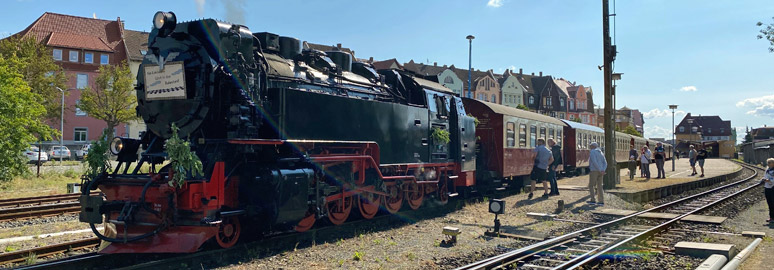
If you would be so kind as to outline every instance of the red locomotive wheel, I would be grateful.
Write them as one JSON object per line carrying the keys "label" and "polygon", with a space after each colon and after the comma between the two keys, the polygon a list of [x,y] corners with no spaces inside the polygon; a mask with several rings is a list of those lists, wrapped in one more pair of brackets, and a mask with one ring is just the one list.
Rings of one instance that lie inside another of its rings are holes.
{"label": "red locomotive wheel", "polygon": [[403,193],[398,186],[394,185],[388,187],[388,193],[392,195],[386,196],[381,199],[385,208],[389,213],[393,214],[397,212],[401,209],[403,200]]}
{"label": "red locomotive wheel", "polygon": [[361,214],[364,218],[369,219],[373,218],[379,211],[380,204],[381,200],[381,196],[370,192],[366,192],[361,194],[358,203],[358,207]]}
{"label": "red locomotive wheel", "polygon": [[293,228],[298,232],[303,232],[307,231],[312,228],[315,223],[316,219],[314,213],[307,213],[307,215]]}
{"label": "red locomotive wheel", "polygon": [[416,184],[417,183],[412,183],[407,185],[406,195],[406,199],[408,204],[411,208],[415,210],[421,207],[423,201],[424,195],[425,190],[424,185]]}
{"label": "red locomotive wheel", "polygon": [[238,241],[241,231],[241,225],[237,217],[228,217],[221,222],[218,226],[218,231],[216,235],[216,240],[220,247],[224,248],[228,248],[233,246]]}
{"label": "red locomotive wheel", "polygon": [[348,196],[343,199],[338,199],[331,201],[327,203],[328,211],[328,217],[331,222],[336,225],[343,224],[347,219],[351,211],[352,206],[353,202],[353,196]]}

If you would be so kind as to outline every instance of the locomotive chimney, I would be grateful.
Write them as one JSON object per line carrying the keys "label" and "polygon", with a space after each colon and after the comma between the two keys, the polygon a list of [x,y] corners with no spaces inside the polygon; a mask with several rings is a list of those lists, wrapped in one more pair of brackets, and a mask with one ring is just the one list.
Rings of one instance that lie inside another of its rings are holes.
{"label": "locomotive chimney", "polygon": [[539,73],[540,78],[541,77],[543,76],[543,72],[541,70]]}
{"label": "locomotive chimney", "polygon": [[519,68],[519,74],[522,75],[523,75],[523,69],[521,68]]}
{"label": "locomotive chimney", "polygon": [[437,62],[434,62],[433,65],[435,67],[437,67]]}
{"label": "locomotive chimney", "polygon": [[370,57],[369,59],[369,63],[373,63],[374,60],[373,57]]}

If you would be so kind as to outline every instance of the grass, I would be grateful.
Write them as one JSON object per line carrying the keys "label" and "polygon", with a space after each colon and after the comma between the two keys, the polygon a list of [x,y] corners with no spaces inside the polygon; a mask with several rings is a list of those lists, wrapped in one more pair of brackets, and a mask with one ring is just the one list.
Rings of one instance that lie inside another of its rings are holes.
{"label": "grass", "polygon": [[357,261],[361,261],[363,258],[364,254],[361,252],[355,252],[353,256],[353,260]]}
{"label": "grass", "polygon": [[[82,164],[82,162],[80,161],[69,160],[65,160],[61,162],[61,166],[78,166]],[[42,164],[41,166],[44,167],[58,166],[60,165],[60,161],[57,159],[53,160],[51,160]],[[34,163],[32,167],[36,167],[34,165]]]}
{"label": "grass", "polygon": [[61,194],[67,193],[67,183],[80,183],[80,173],[73,170],[68,170],[63,173],[49,172],[41,172],[40,177],[36,177],[34,173],[27,176],[17,177],[10,181],[4,182],[0,182],[0,198],[8,199],[13,198]]}

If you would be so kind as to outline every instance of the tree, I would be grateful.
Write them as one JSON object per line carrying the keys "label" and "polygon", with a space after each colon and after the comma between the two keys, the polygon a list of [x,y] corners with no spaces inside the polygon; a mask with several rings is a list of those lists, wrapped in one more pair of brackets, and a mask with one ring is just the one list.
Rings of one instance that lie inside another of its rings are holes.
{"label": "tree", "polygon": [[[770,53],[774,53],[774,23],[766,24],[764,28],[764,22],[758,22],[757,25],[758,26],[763,28],[759,30],[760,34],[756,36],[759,39],[765,39],[769,41],[770,47],[768,48]],[[774,19],[774,17],[771,18]]]}
{"label": "tree", "polygon": [[571,121],[579,123],[582,123],[582,120],[579,118],[574,118],[572,119],[571,120]]}
{"label": "tree", "polygon": [[640,137],[642,137],[642,134],[636,130],[633,126],[628,126],[623,130],[623,134],[624,133]]}
{"label": "tree", "polygon": [[518,104],[516,108],[518,109],[527,110],[528,112],[529,108],[528,107],[522,104]]}
{"label": "tree", "polygon": [[38,94],[34,93],[25,81],[21,72],[12,68],[25,65],[19,62],[25,60],[18,58],[13,56],[8,57],[0,56],[0,139],[0,181],[7,181],[18,175],[27,174],[26,159],[21,153],[33,142],[40,140],[48,140],[56,132],[42,121],[46,111],[43,105],[36,102],[41,99]]}
{"label": "tree", "polygon": [[87,87],[82,91],[80,103],[77,107],[92,117],[106,122],[108,136],[107,141],[111,141],[115,127],[122,123],[137,119],[135,108],[137,104],[137,99],[133,92],[133,79],[129,67],[123,63],[117,66],[109,65],[102,65],[99,69],[100,73],[95,80],[95,88]]}
{"label": "tree", "polygon": [[61,93],[56,87],[66,89],[67,78],[61,67],[54,62],[52,55],[52,50],[46,47],[32,38],[9,37],[0,41],[0,57],[18,59],[18,61],[11,61],[7,62],[10,69],[19,73],[26,82],[32,93],[36,93],[35,98],[46,110],[45,118],[51,120],[58,120],[61,116]]}

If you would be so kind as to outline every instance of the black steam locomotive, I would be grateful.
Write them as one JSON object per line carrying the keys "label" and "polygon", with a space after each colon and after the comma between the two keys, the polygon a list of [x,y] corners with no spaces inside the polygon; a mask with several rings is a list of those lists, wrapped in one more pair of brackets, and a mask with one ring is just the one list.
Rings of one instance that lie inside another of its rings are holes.
{"label": "black steam locomotive", "polygon": [[[321,218],[335,224],[345,223],[355,207],[363,218],[371,218],[381,211],[396,213],[406,203],[412,210],[421,207],[425,197],[431,196],[443,203],[456,194],[457,188],[475,185],[475,120],[467,115],[460,98],[441,85],[395,70],[376,70],[369,63],[358,61],[347,51],[316,51],[297,39],[268,33],[251,33],[247,27],[209,19],[178,23],[172,12],[159,12],[154,17],[154,28],[149,36],[148,50],[137,77],[138,111],[148,128],[141,139],[117,138],[111,147],[124,169],[88,180],[81,201],[82,206],[81,221],[89,223],[98,238],[112,243],[102,253],[194,252],[207,241],[213,241],[225,248],[234,245],[241,234],[291,230],[307,231]],[[164,142],[171,137],[173,125],[179,129],[178,136],[188,141],[191,149],[203,163],[204,175],[175,171],[166,163]],[[131,163],[152,165],[150,173],[126,170]],[[174,174],[186,174],[186,181],[180,186],[169,181]],[[87,191],[99,188],[105,196],[90,196]],[[107,223],[105,232],[97,231],[96,224]]]}

